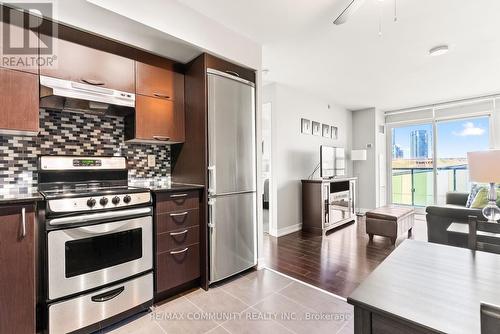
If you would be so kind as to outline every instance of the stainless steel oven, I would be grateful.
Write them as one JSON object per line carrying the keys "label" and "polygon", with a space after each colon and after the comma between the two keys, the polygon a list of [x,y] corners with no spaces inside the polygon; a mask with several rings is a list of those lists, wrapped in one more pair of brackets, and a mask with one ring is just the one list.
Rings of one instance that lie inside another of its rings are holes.
{"label": "stainless steel oven", "polygon": [[74,332],[91,333],[133,314],[146,310],[153,304],[153,218],[152,197],[149,189],[128,186],[128,174],[126,159],[122,157],[95,157],[41,156],[39,163],[39,189],[46,200],[43,207],[44,216],[40,225],[42,263],[40,267],[43,291],[42,330],[47,329],[50,334]]}
{"label": "stainless steel oven", "polygon": [[[144,215],[140,217],[109,222],[54,230],[48,232],[48,293],[51,300],[66,296],[114,282],[137,274],[152,269],[153,265],[152,252],[152,207],[147,207],[140,210]],[[100,213],[86,215],[82,218],[92,221]],[[72,221],[73,217],[58,218],[58,223],[63,225],[65,220]],[[127,211],[119,211],[122,217]],[[138,212],[132,208],[132,214]]]}

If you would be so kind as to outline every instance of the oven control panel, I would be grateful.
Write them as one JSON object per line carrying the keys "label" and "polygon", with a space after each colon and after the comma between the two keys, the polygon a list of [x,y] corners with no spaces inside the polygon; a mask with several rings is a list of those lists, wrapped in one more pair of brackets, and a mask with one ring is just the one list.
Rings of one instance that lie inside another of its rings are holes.
{"label": "oven control panel", "polygon": [[47,201],[48,209],[54,213],[63,213],[83,211],[95,211],[113,208],[123,208],[130,206],[144,204],[148,204],[152,201],[150,192],[139,192],[141,193],[119,194],[113,194],[101,196],[91,197],[68,198],[49,200]]}

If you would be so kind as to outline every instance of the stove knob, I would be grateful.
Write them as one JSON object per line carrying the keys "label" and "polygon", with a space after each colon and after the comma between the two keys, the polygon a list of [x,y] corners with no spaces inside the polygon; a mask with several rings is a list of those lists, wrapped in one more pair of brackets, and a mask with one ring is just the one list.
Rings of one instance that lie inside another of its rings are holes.
{"label": "stove knob", "polygon": [[91,208],[95,206],[96,204],[96,200],[92,198],[90,198],[89,200],[88,198],[87,205],[87,206]]}
{"label": "stove knob", "polygon": [[123,198],[124,203],[129,204],[131,201],[131,196],[127,195]]}
{"label": "stove knob", "polygon": [[117,196],[115,196],[114,198],[113,196],[112,203],[116,205],[120,203],[120,198]]}
{"label": "stove knob", "polygon": [[108,198],[104,197],[101,198],[99,203],[103,206],[107,205],[108,201]]}

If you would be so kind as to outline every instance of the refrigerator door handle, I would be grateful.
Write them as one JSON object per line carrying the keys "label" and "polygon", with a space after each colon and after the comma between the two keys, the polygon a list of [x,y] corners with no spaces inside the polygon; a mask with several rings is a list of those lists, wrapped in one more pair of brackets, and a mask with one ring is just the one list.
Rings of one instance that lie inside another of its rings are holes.
{"label": "refrigerator door handle", "polygon": [[209,218],[208,226],[211,230],[214,229],[215,229],[215,204],[216,200],[215,198],[211,198],[208,202],[209,210],[208,214]]}
{"label": "refrigerator door handle", "polygon": [[209,177],[209,185],[208,192],[209,196],[211,195],[215,195],[216,193],[216,166],[214,165],[210,165],[209,167],[208,165]]}
{"label": "refrigerator door handle", "polygon": [[215,256],[216,238],[215,215],[215,205],[216,199],[212,198],[208,200],[208,216],[209,222],[208,220],[209,234],[209,247],[210,257],[209,255],[210,263],[210,273],[209,282],[213,281],[215,274]]}

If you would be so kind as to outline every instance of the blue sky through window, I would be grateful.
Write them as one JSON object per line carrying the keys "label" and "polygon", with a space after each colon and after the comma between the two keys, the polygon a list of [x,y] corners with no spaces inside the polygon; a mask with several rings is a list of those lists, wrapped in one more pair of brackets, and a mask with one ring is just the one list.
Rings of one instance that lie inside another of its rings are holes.
{"label": "blue sky through window", "polygon": [[[481,117],[479,118],[473,118],[458,120],[437,122],[437,133],[438,139],[437,146],[438,158],[455,158],[466,157],[467,152],[472,151],[485,150],[489,148],[489,117]],[[427,130],[429,138],[429,157],[432,157],[432,147],[433,143],[432,128],[431,124],[418,125],[394,128],[393,133],[395,137],[394,143],[402,149],[405,159],[410,159],[410,139],[412,131],[419,130]]]}

